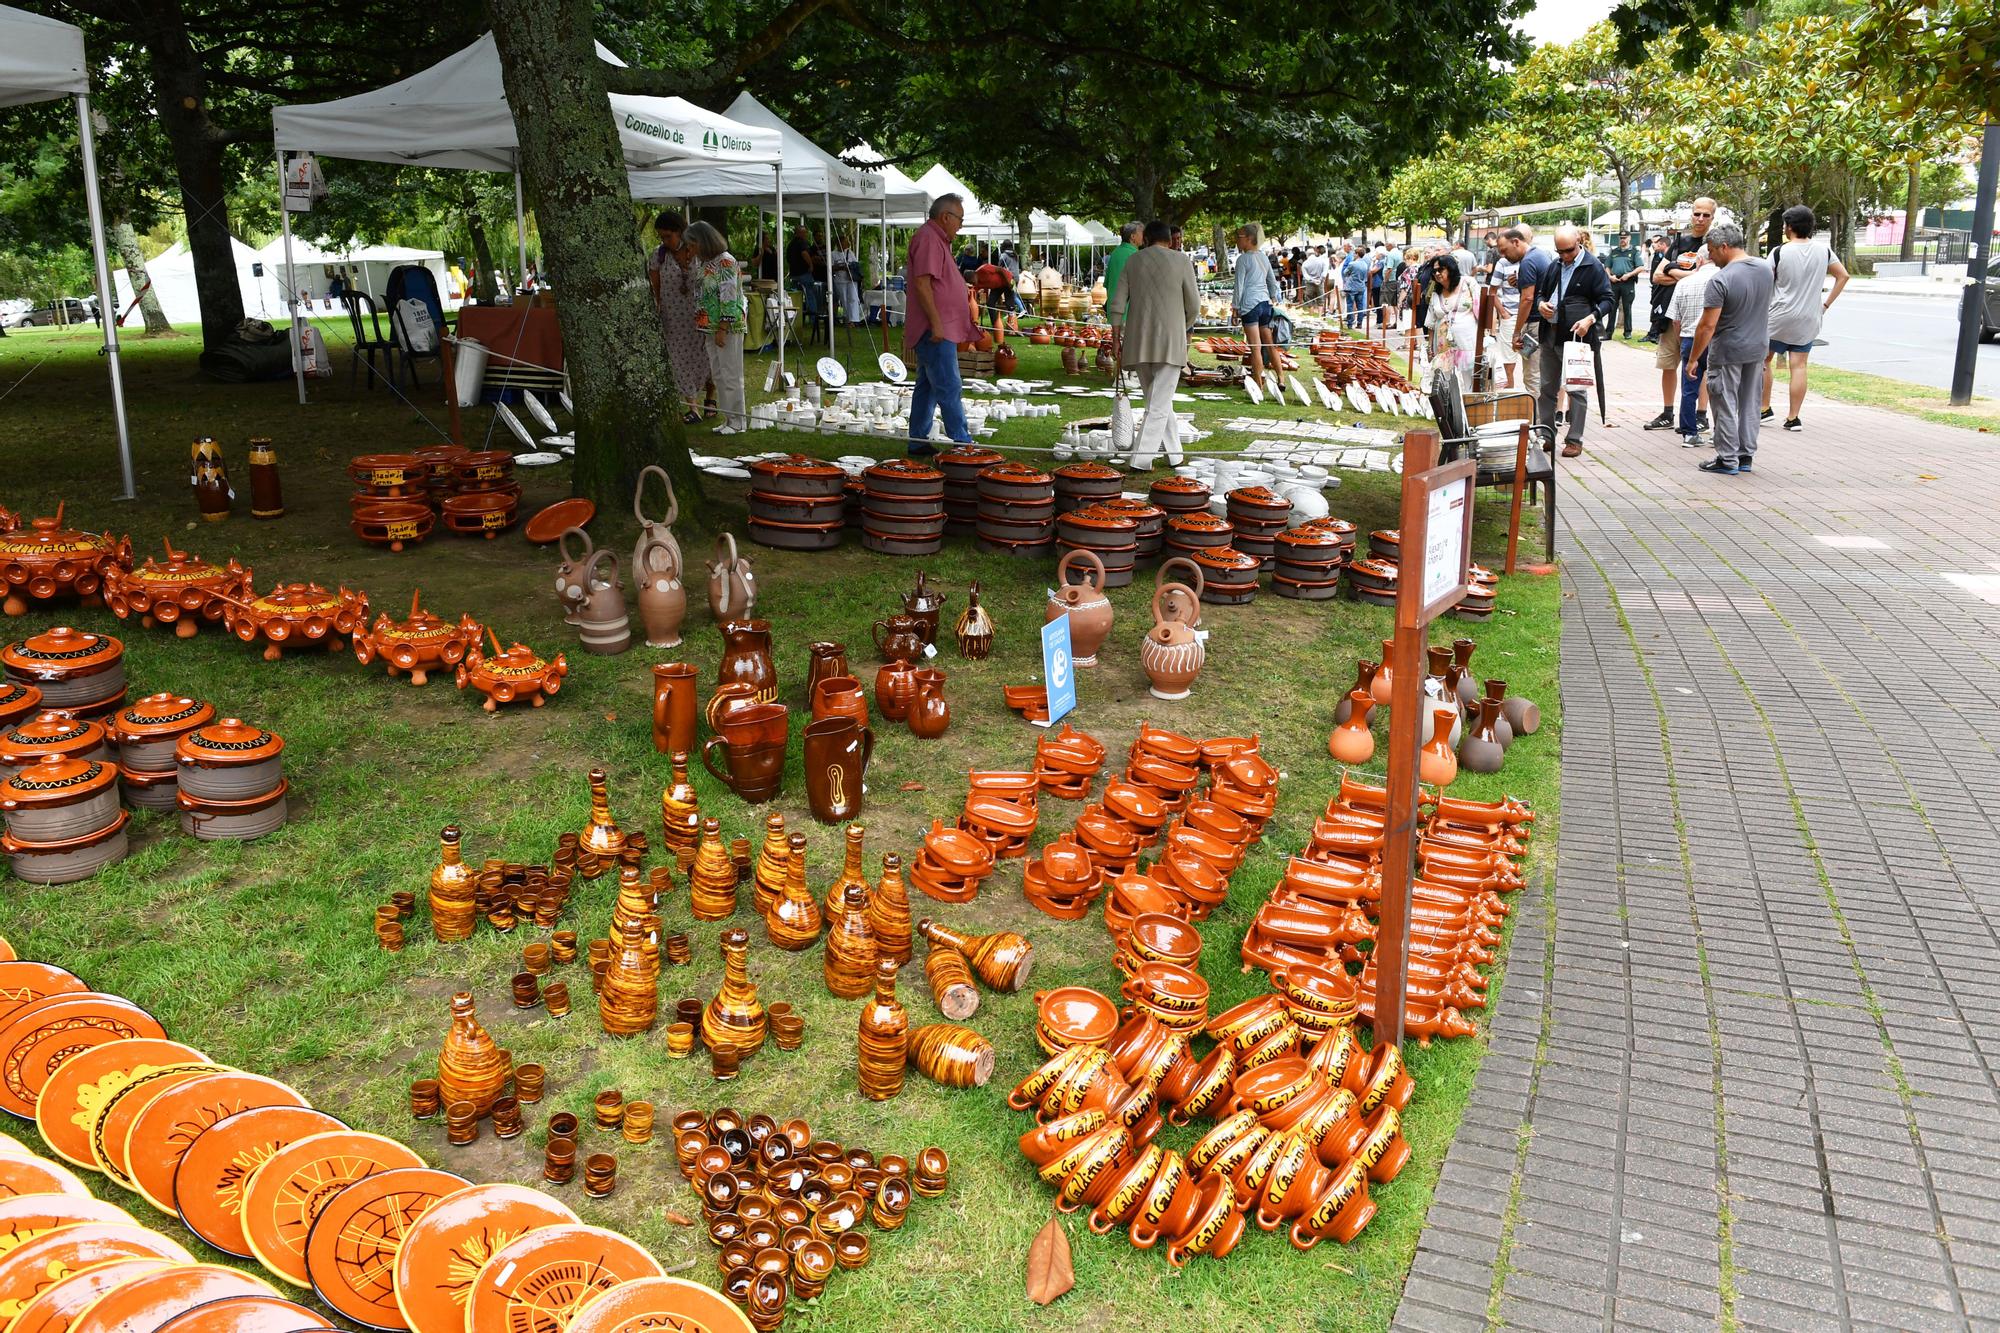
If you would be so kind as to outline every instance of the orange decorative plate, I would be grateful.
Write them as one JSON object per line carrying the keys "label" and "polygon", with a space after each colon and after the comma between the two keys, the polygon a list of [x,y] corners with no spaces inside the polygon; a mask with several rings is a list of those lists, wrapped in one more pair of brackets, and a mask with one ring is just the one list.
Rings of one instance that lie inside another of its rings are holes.
{"label": "orange decorative plate", "polygon": [[100,1108],[134,1077],[166,1065],[205,1061],[203,1053],[184,1044],[160,1038],[137,1038],[91,1047],[64,1060],[47,1079],[35,1106],[35,1122],[49,1148],[65,1160],[92,1170],[99,1169],[90,1149],[90,1129]]}
{"label": "orange decorative plate", "polygon": [[127,1282],[170,1265],[171,1261],[152,1257],[113,1260],[74,1272],[47,1286],[24,1306],[6,1333],[66,1333],[77,1315],[110,1290]]}
{"label": "orange decorative plate", "polygon": [[623,1284],[591,1300],[569,1324],[567,1333],[752,1333],[753,1326],[741,1310],[716,1291],[698,1283],[675,1277],[651,1277]]}
{"label": "orange decorative plate", "polygon": [[529,519],[523,530],[526,539],[533,544],[544,545],[558,540],[564,532],[572,528],[583,528],[595,515],[595,504],[587,498],[573,497],[552,504],[539,511]]}
{"label": "orange decorative plate", "polygon": [[80,979],[65,969],[41,962],[26,960],[0,961],[0,1024],[4,1024],[20,1007],[51,995],[84,992],[90,989]]}
{"label": "orange decorative plate", "polygon": [[396,1302],[394,1279],[396,1257],[411,1226],[441,1200],[470,1186],[470,1182],[449,1173],[421,1167],[386,1170],[352,1183],[333,1196],[320,1211],[308,1236],[305,1257],[313,1288],[323,1302],[335,1312],[361,1325],[386,1330],[406,1330],[409,1326]]}
{"label": "orange decorative plate", "polygon": [[98,1264],[125,1258],[155,1258],[182,1264],[193,1263],[193,1256],[170,1239],[130,1223],[81,1223],[52,1230],[25,1242],[0,1257],[0,1321],[11,1320],[25,1304],[55,1280]]}
{"label": "orange decorative plate", "polygon": [[578,1310],[597,1294],[628,1281],[665,1275],[658,1261],[640,1245],[621,1234],[596,1227],[558,1225],[529,1232],[493,1255],[478,1274],[466,1312],[466,1333],[507,1330],[511,1333],[564,1333]]}
{"label": "orange decorative plate", "polygon": [[408,1230],[395,1261],[395,1296],[408,1327],[416,1333],[465,1333],[465,1313],[475,1281],[487,1260],[515,1239],[538,1228],[577,1223],[579,1219],[566,1206],[536,1190],[509,1184],[484,1184],[463,1190],[438,1202]]}
{"label": "orange decorative plate", "polygon": [[10,961],[15,959],[17,955],[12,945],[4,937],[0,937],[0,961]]}
{"label": "orange decorative plate", "polygon": [[0,1255],[4,1255],[29,1239],[60,1227],[92,1222],[105,1222],[137,1225],[136,1220],[114,1204],[88,1196],[43,1193],[0,1198]]}
{"label": "orange decorative plate", "polygon": [[134,1188],[127,1160],[127,1137],[138,1116],[153,1102],[174,1086],[210,1074],[226,1070],[226,1066],[201,1061],[162,1065],[132,1078],[108,1098],[92,1118],[88,1144],[100,1170],[117,1183],[129,1189]]}
{"label": "orange decorative plate", "polygon": [[172,1188],[181,1220],[198,1236],[216,1248],[239,1258],[253,1258],[242,1220],[244,1189],[251,1175],[283,1146],[311,1135],[348,1128],[335,1117],[308,1107],[280,1105],[255,1107],[227,1117],[196,1136],[175,1170]]}
{"label": "orange decorative plate", "polygon": [[242,1271],[217,1265],[188,1264],[143,1275],[115,1288],[90,1305],[72,1323],[67,1333],[156,1333],[164,1323],[194,1306],[239,1295],[277,1295],[268,1285]]}
{"label": "orange decorative plate", "polygon": [[119,997],[93,991],[50,996],[19,1008],[0,1028],[0,1109],[22,1118],[31,1118],[42,1087],[59,1064],[81,1049],[136,1037],[164,1037],[164,1028],[148,1012]]}
{"label": "orange decorative plate", "polygon": [[0,1155],[0,1200],[16,1196],[31,1197],[49,1195],[58,1195],[89,1198],[89,1188],[69,1170],[53,1162],[31,1156]]}
{"label": "orange decorative plate", "polygon": [[322,1316],[307,1307],[281,1297],[260,1295],[238,1295],[195,1306],[161,1324],[153,1333],[316,1333],[327,1328]]}
{"label": "orange decorative plate", "polygon": [[288,1144],[255,1170],[243,1190],[242,1222],[253,1253],[269,1272],[298,1287],[309,1287],[310,1279],[305,1260],[305,1247],[313,1221],[326,1202],[348,1184],[387,1169],[424,1166],[422,1159],[404,1144],[380,1135],[344,1129],[312,1135]]}
{"label": "orange decorative plate", "polygon": [[228,1070],[193,1079],[168,1089],[139,1115],[127,1137],[126,1153],[138,1191],[154,1206],[169,1214],[175,1214],[174,1181],[178,1166],[196,1138],[221,1119],[256,1106],[307,1104],[300,1094],[276,1080],[242,1071]]}

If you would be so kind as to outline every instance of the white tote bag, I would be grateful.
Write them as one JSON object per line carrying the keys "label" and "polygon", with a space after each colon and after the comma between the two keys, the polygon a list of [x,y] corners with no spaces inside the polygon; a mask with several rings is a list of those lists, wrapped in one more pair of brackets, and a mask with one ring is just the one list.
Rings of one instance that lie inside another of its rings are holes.
{"label": "white tote bag", "polygon": [[397,303],[395,316],[399,323],[405,346],[413,353],[427,353],[438,349],[437,332],[426,303],[416,298],[405,298]]}
{"label": "white tote bag", "polygon": [[1134,415],[1125,385],[1125,376],[1121,371],[1114,379],[1114,393],[1110,427],[1111,441],[1114,452],[1118,454],[1128,454],[1135,444],[1137,431]]}
{"label": "white tote bag", "polygon": [[1573,340],[1563,345],[1563,386],[1572,392],[1587,391],[1595,386],[1595,375],[1592,349],[1589,343],[1581,340]]}

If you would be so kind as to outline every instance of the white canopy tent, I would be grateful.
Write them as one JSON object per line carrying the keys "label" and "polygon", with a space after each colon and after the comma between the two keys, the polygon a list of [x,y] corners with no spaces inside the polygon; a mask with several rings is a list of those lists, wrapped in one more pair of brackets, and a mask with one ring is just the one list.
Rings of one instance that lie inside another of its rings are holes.
{"label": "white canopy tent", "polygon": [[[964,200],[966,217],[960,231],[962,235],[1002,238],[1014,235],[1015,229],[1012,223],[997,211],[980,202],[974,193],[941,163],[936,163],[917,180],[918,186],[926,192],[930,201],[947,194],[957,194]],[[924,211],[906,215],[891,215],[890,223],[897,226],[919,226],[927,219]]]}
{"label": "white canopy tent", "polygon": [[[281,185],[286,153],[297,152],[414,166],[513,172],[521,273],[526,277],[525,210],[519,167],[519,141],[494,38],[489,32],[467,48],[410,77],[373,91],[322,103],[274,108],[272,117]],[[607,110],[615,123],[627,172],[644,172],[686,160],[709,161],[777,173],[782,160],[780,136],[765,127],[746,125],[678,98],[609,94]],[[622,67],[623,62],[600,43],[596,52],[605,63]],[[289,214],[281,211],[286,249],[290,255]],[[298,389],[304,402],[303,366]]]}
{"label": "white canopy tent", "polygon": [[127,423],[102,206],[98,183],[89,80],[81,29],[12,7],[0,6],[0,108],[72,97],[77,111],[87,211],[91,234],[95,276],[121,464],[123,499],[135,497],[135,482]]}
{"label": "white canopy tent", "polygon": [[[147,263],[146,271],[153,293],[170,323],[197,323],[202,315],[192,256],[184,242],[177,242]],[[275,263],[265,262],[261,277],[256,268],[263,256],[232,235],[230,241],[232,262],[245,314],[273,321],[284,318],[283,290]],[[129,278],[122,269],[113,274],[117,310],[124,310],[135,299]]]}
{"label": "white canopy tent", "polygon": [[[332,273],[342,272],[350,288],[374,295],[379,305],[390,269],[404,265],[418,265],[431,270],[448,309],[458,304],[451,298],[452,278],[441,250],[390,245],[360,245],[351,241],[344,246],[325,245],[293,237],[294,289],[302,300],[332,300],[327,291]],[[267,274],[275,273],[283,262],[283,237],[274,239],[256,253]]]}

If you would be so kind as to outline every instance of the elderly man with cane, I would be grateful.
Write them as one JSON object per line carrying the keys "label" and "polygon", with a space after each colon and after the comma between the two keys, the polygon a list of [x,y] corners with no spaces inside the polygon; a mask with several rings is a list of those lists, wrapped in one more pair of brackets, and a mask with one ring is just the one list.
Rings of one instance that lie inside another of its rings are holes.
{"label": "elderly man with cane", "polygon": [[1119,285],[1106,306],[1112,327],[1113,347],[1120,366],[1138,375],[1145,397],[1144,421],[1133,451],[1131,466],[1143,470],[1153,468],[1162,453],[1175,465],[1182,460],[1173,405],[1173,395],[1188,355],[1188,333],[1200,315],[1200,297],[1192,266],[1171,247],[1171,229],[1157,218],[1144,226],[1143,245],[1125,263]]}

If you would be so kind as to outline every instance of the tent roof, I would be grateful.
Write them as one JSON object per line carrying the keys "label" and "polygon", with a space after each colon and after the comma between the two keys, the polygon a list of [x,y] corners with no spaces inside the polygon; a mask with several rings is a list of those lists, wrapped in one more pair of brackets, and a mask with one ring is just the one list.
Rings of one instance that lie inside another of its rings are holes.
{"label": "tent roof", "polygon": [[[1015,229],[1006,218],[978,200],[974,193],[940,162],[935,164],[920,177],[917,183],[927,194],[927,203],[947,194],[954,193],[961,196],[965,204],[965,217],[960,234],[1012,236]],[[925,212],[919,212],[912,216],[891,216],[892,225],[907,226],[921,225],[925,220]]]}
{"label": "tent roof", "polygon": [[[490,32],[467,48],[410,77],[375,90],[323,103],[278,107],[271,114],[278,149],[317,152],[328,156],[430,167],[512,171],[519,147],[513,115],[507,103],[497,48]],[[779,136],[766,128],[745,125],[679,99],[613,94],[608,98],[628,169],[647,169],[686,159],[739,164],[771,164],[779,160]],[[609,64],[623,64],[599,43],[598,56]]]}
{"label": "tent roof", "polygon": [[[1090,230],[1089,226],[1070,215],[1064,214],[1056,220],[1067,244],[1088,246],[1098,244],[1100,239]],[[1114,245],[1116,241],[1115,234],[1111,239]]]}
{"label": "tent roof", "polygon": [[1118,245],[1118,233],[1094,221],[1085,221],[1083,225],[1090,238],[1091,243],[1102,245]]}
{"label": "tent roof", "polygon": [[[922,208],[929,197],[897,173],[906,188],[885,197],[888,178],[883,172],[851,166],[818,146],[746,91],[732,102],[726,114],[737,121],[773,132],[782,146],[784,194],[797,200],[799,212],[823,212],[828,203],[836,216],[870,219],[884,211]],[[744,169],[734,164],[692,160],[633,174],[632,191],[641,200],[688,199],[715,206],[776,206],[776,182],[768,169]]]}
{"label": "tent roof", "polygon": [[[343,246],[316,243],[294,234],[292,241],[293,262],[297,265],[367,263],[421,263],[444,258],[441,250],[385,245],[359,245],[351,240]],[[284,263],[284,241],[281,236],[274,238],[257,252],[257,257],[267,263]]]}
{"label": "tent roof", "polygon": [[884,191],[891,211],[915,207],[926,212],[933,195],[923,184],[910,178],[894,164],[887,163],[866,141],[859,141],[843,153],[844,158],[860,162],[869,171],[880,173],[884,182]]}
{"label": "tent roof", "polygon": [[[193,264],[192,257],[184,241],[176,241],[173,245],[147,262],[148,272],[161,271],[172,272],[183,271],[192,272]],[[230,240],[233,265],[240,271],[247,271],[250,265],[257,262],[267,262],[267,258],[232,234]]]}
{"label": "tent roof", "polygon": [[19,105],[89,92],[89,84],[82,31],[76,26],[12,7],[0,5],[0,106]]}

